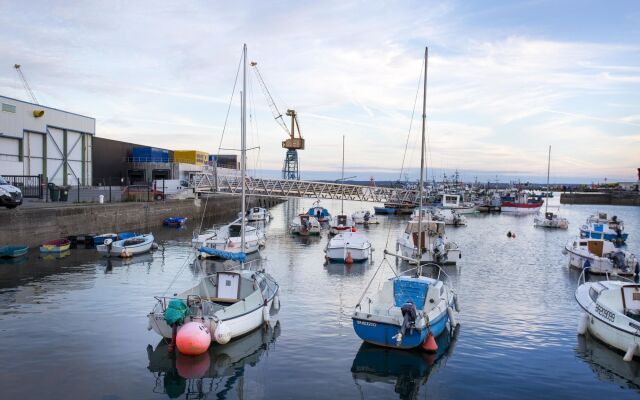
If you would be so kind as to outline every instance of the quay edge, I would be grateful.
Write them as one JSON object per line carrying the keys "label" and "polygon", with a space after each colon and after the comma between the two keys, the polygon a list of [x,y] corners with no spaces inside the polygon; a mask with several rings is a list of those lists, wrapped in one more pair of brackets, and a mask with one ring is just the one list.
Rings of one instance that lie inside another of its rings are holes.
{"label": "quay edge", "polygon": [[[164,219],[171,216],[184,216],[189,218],[188,229],[195,229],[195,221],[200,221],[206,203],[205,218],[211,218],[221,222],[229,221],[236,217],[241,207],[240,196],[230,195],[215,195],[208,198],[180,200],[173,200],[150,202],[130,202],[103,204],[76,204],[61,206],[26,207],[0,211],[0,244],[24,244],[30,247],[36,247],[48,240],[80,234],[131,231],[150,231],[162,225]],[[268,208],[286,201],[280,198],[259,197],[247,199],[247,207],[260,206]]]}
{"label": "quay edge", "polygon": [[636,206],[640,206],[640,192],[613,192],[609,193],[595,192],[575,192],[573,193],[561,193],[560,202],[562,204],[573,204],[596,205],[615,205]]}

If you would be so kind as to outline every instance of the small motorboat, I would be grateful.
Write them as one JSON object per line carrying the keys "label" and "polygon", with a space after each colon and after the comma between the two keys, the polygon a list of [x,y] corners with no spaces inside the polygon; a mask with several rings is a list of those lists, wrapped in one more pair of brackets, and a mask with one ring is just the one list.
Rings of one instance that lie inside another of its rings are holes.
{"label": "small motorboat", "polygon": [[454,211],[458,214],[470,214],[478,212],[475,204],[471,203],[461,202],[460,195],[454,194],[443,194],[441,202],[437,207],[443,210],[450,210]]}
{"label": "small motorboat", "polygon": [[[399,236],[397,240],[397,248],[404,257],[412,258],[424,262],[431,262],[441,264],[456,264],[461,257],[461,252],[457,244],[446,237],[445,232],[445,224],[443,221],[427,220],[422,222],[422,229],[419,229],[420,222],[417,220],[410,220],[405,229]],[[418,242],[421,241],[421,250],[418,252]],[[421,239],[419,241],[419,230]]]}
{"label": "small motorboat", "polygon": [[534,226],[537,227],[549,228],[562,229],[568,229],[569,223],[567,219],[559,216],[558,214],[550,211],[546,211],[543,215],[539,213],[534,218]]}
{"label": "small motorboat", "polygon": [[637,261],[636,256],[628,251],[623,251],[617,248],[610,242],[600,239],[592,239],[576,238],[566,243],[563,253],[569,255],[569,266],[580,270],[589,267],[589,272],[595,274],[633,275],[633,267]]}
{"label": "small motorboat", "polygon": [[378,224],[380,223],[375,214],[370,212],[369,210],[360,210],[355,212],[350,216],[355,224]]}
{"label": "small motorboat", "polygon": [[118,240],[118,234],[114,233],[108,233],[104,234],[98,235],[94,237],[94,243],[96,246],[104,244],[105,239],[109,239],[112,241]]}
{"label": "small motorboat", "polygon": [[355,227],[355,224],[351,217],[345,214],[339,214],[331,217],[330,228],[330,234],[335,235],[341,232],[350,231]]}
{"label": "small motorboat", "polygon": [[59,253],[64,252],[69,249],[71,244],[70,240],[66,239],[56,239],[58,240],[53,240],[43,243],[40,247],[40,252],[45,253]]}
{"label": "small motorboat", "polygon": [[28,246],[24,245],[6,245],[4,246],[0,246],[0,258],[15,258],[20,257],[28,253]]}
{"label": "small motorboat", "polygon": [[140,236],[143,234],[132,232],[121,232],[117,234],[117,240],[129,239],[130,238],[138,236]]}
{"label": "small motorboat", "polygon": [[319,222],[327,222],[329,221],[331,216],[328,210],[320,205],[319,199],[318,201],[314,202],[313,206],[309,209],[307,214],[314,217]]}
{"label": "small motorboat", "polygon": [[[441,221],[445,223],[445,225],[460,226],[467,226],[467,220],[465,216],[459,214],[456,210],[450,209],[440,209],[428,207],[426,208],[423,207],[422,212],[422,219],[427,220]],[[419,213],[417,209],[411,214],[411,220],[418,221]]]}
{"label": "small motorboat", "polygon": [[580,227],[580,236],[584,238],[603,239],[612,242],[617,245],[621,245],[625,243],[629,234],[624,232],[624,222],[615,216],[610,219],[607,219],[607,213],[600,213],[597,215],[593,215],[588,218],[585,224]]}
{"label": "small motorboat", "polygon": [[163,225],[168,226],[178,226],[178,227],[183,225],[186,223],[187,219],[186,217],[168,217],[163,220]]}
{"label": "small motorboat", "polygon": [[541,208],[544,202],[544,201],[540,196],[532,195],[522,191],[517,191],[519,192],[502,197],[501,212],[517,214],[530,214],[537,213]]}
{"label": "small motorboat", "polygon": [[262,221],[269,222],[271,218],[271,215],[269,210],[265,208],[259,207],[254,207],[249,209],[247,213],[247,221],[252,222],[258,221]]}
{"label": "small motorboat", "polygon": [[[578,325],[578,334],[583,335],[587,332],[608,345],[625,352],[624,361],[632,361],[634,356],[640,356],[640,285],[634,282],[617,280],[602,280],[589,282],[585,272],[581,276],[583,283],[578,286],[575,293],[576,300],[582,311]],[[637,260],[633,270],[638,270]]]}
{"label": "small motorboat", "polygon": [[327,260],[335,262],[344,262],[348,263],[365,261],[371,257],[372,249],[371,244],[363,233],[352,231],[351,230],[341,232],[332,238],[330,240],[325,251]]}
{"label": "small motorboat", "polygon": [[307,214],[301,214],[292,220],[289,227],[290,234],[297,234],[303,236],[316,235],[320,235],[322,228],[318,220],[314,217]]}
{"label": "small motorboat", "polygon": [[151,250],[154,243],[154,236],[150,233],[121,240],[113,241],[107,238],[103,244],[97,246],[97,251],[102,254],[109,256],[130,257],[139,254],[145,253]]}

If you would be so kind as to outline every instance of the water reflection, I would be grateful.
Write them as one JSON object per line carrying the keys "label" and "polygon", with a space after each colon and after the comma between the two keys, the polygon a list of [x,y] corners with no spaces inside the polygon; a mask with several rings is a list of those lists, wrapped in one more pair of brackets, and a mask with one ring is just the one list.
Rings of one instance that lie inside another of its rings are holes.
{"label": "water reflection", "polygon": [[371,264],[368,260],[364,262],[349,264],[333,262],[327,262],[324,264],[326,272],[330,275],[340,275],[351,276],[364,275],[367,270]]}
{"label": "water reflection", "polygon": [[630,362],[623,361],[623,353],[617,351],[609,347],[592,336],[588,334],[578,336],[578,341],[576,349],[576,355],[580,358],[586,361],[598,379],[602,381],[609,382],[621,387],[626,387],[640,391],[640,363],[637,359]]}
{"label": "water reflection", "polygon": [[421,386],[426,384],[431,375],[446,364],[446,360],[451,356],[459,333],[459,327],[453,331],[451,335],[446,332],[437,338],[438,351],[434,354],[430,354],[421,350],[411,351],[386,348],[363,343],[355,356],[351,369],[353,378],[363,397],[368,384],[380,383],[393,385],[395,391],[400,399],[417,399]]}
{"label": "water reflection", "polygon": [[147,345],[148,361],[148,368],[153,374],[155,378],[155,385],[152,392],[165,394],[170,398],[177,398],[183,396],[187,398],[202,398],[207,397],[209,393],[216,393],[216,398],[224,399],[235,389],[239,394],[243,391],[245,371],[246,367],[255,367],[274,344],[280,333],[280,323],[276,320],[266,328],[256,330],[223,346],[212,344],[208,352],[196,357],[184,356],[179,353],[173,354],[168,353],[166,341],[162,340],[154,350],[151,345]]}
{"label": "water reflection", "polygon": [[[114,267],[136,266],[150,268],[154,261],[154,252],[149,252],[142,254],[136,255],[132,257],[127,258],[111,257],[104,257],[100,259],[98,263],[105,266],[105,273],[108,274],[113,272]],[[162,258],[162,254],[160,254],[160,258]]]}

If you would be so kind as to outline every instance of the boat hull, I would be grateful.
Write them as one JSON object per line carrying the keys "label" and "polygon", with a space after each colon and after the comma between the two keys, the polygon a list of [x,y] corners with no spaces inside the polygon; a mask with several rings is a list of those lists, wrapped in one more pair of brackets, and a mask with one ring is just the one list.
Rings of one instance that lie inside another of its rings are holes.
{"label": "boat hull", "polygon": [[569,256],[569,267],[579,270],[582,270],[587,259],[590,264],[589,272],[593,274],[614,274],[628,276],[634,275],[632,270],[624,271],[614,267],[610,259],[606,257],[600,257],[593,255],[587,255],[581,252],[575,250],[570,246],[565,246],[565,251]]}
{"label": "boat hull", "polygon": [[[461,260],[461,251],[458,249],[450,249],[445,251],[446,256],[444,260],[439,260],[434,256],[433,251],[426,251],[422,254],[420,262],[428,262],[441,264],[446,265],[455,265],[460,258]],[[414,256],[415,247],[407,245],[403,243],[397,243],[401,253],[404,257],[413,258]]]}
{"label": "boat hull", "polygon": [[113,242],[111,246],[103,244],[96,247],[98,252],[108,257],[113,256],[132,256],[149,252],[152,248],[154,241],[154,237],[151,235],[144,235],[145,240],[144,242],[131,245],[126,245],[123,243],[130,239],[124,239],[119,241]]}
{"label": "boat hull", "polygon": [[331,261],[338,262],[344,262],[348,254],[350,254],[353,261],[356,262],[366,261],[369,257],[370,252],[370,248],[357,248],[342,247],[338,248],[327,248],[326,254],[327,258]]}
{"label": "boat hull", "polygon": [[394,337],[400,330],[400,325],[384,322],[373,321],[370,319],[361,319],[356,317],[352,317],[354,330],[358,336],[364,341],[371,344],[379,346],[401,349],[412,349],[422,345],[430,330],[434,337],[437,337],[445,331],[448,320],[448,315],[446,310],[436,318],[430,322],[430,328],[414,329],[412,333],[408,329],[399,345]]}
{"label": "boat hull", "polygon": [[542,207],[542,203],[536,204],[521,204],[508,202],[504,202],[501,207],[501,212],[507,213],[520,214],[530,214],[537,213],[540,209]]}

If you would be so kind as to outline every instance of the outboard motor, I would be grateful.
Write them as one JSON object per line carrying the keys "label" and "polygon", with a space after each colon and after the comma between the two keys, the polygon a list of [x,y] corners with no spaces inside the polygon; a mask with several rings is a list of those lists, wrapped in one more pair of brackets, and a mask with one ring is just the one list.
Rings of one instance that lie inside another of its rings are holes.
{"label": "outboard motor", "polygon": [[415,304],[410,300],[406,301],[401,307],[401,311],[403,316],[403,321],[400,332],[400,342],[402,337],[405,333],[407,328],[410,329],[410,333],[413,333],[413,329],[415,328],[415,322],[417,317],[417,313]]}
{"label": "outboard motor", "polygon": [[622,251],[618,251],[614,253],[613,253],[611,258],[614,268],[618,268],[624,272],[628,272],[628,267],[625,262],[625,255]]}
{"label": "outboard motor", "polygon": [[370,213],[368,210],[366,213],[365,211],[364,220],[366,222],[368,222],[370,219]]}

